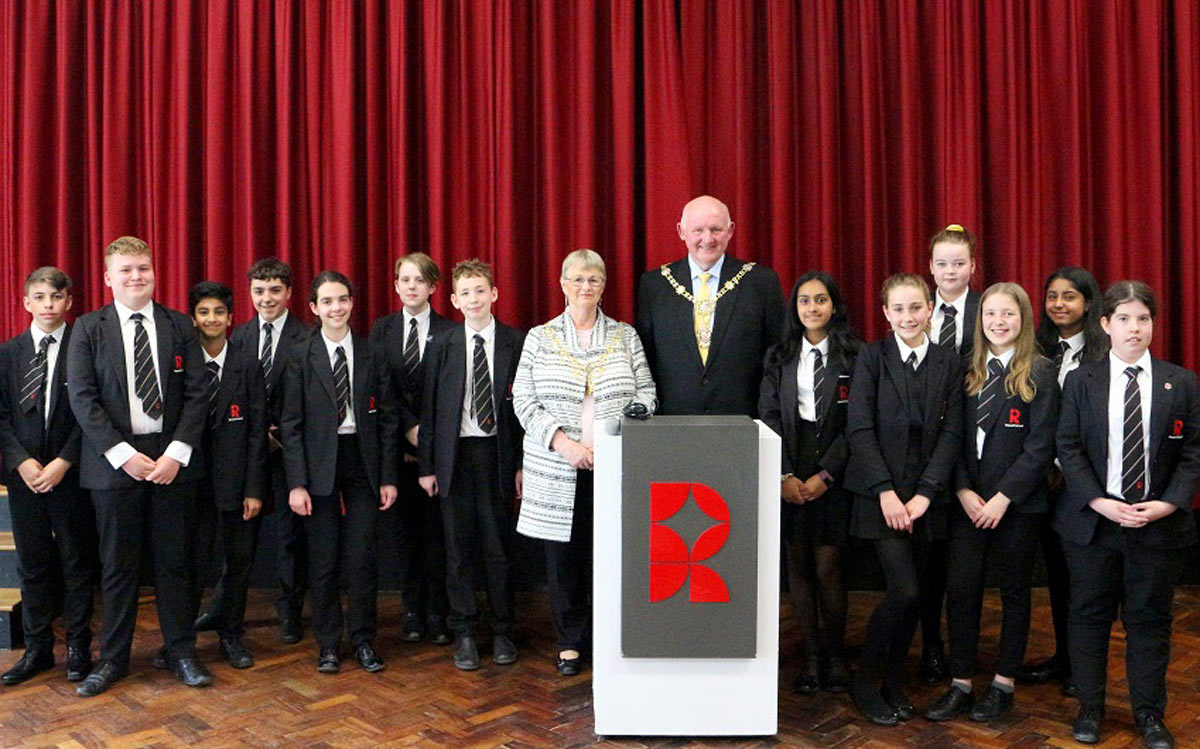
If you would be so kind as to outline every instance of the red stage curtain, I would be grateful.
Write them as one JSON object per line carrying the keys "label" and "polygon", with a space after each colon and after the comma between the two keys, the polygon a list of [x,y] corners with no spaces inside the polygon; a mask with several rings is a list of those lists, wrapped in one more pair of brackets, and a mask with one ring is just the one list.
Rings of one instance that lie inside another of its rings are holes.
{"label": "red stage curtain", "polygon": [[[12,288],[39,263],[60,264],[78,280],[77,313],[105,302],[100,249],[119,233],[143,235],[158,252],[159,299],[182,308],[189,284],[206,277],[232,283],[240,321],[250,314],[244,271],[256,257],[278,253],[297,269],[297,312],[315,270],[336,266],[358,281],[357,326],[397,306],[390,288],[392,262],[405,251],[426,250],[444,267],[473,255],[496,263],[502,318],[529,327],[561,309],[557,267],[566,251],[594,247],[610,264],[605,309],[631,320],[638,273],[683,253],[673,227],[687,197],[709,191],[730,203],[738,225],[732,251],[776,267],[785,285],[810,266],[831,270],[844,284],[865,334],[882,332],[876,289],[892,271],[927,269],[927,238],[947,223],[962,222],[983,238],[977,284],[1018,280],[1038,299],[1044,275],[1061,263],[1085,264],[1104,282],[1132,275],[1153,283],[1165,303],[1156,351],[1193,366],[1200,364],[1200,33],[1196,5],[1172,0],[916,2],[909,0],[489,0],[175,0],[171,2],[3,0],[0,8],[0,276]],[[27,324],[17,295],[4,294],[4,335]],[[436,306],[449,307],[444,285]]]}

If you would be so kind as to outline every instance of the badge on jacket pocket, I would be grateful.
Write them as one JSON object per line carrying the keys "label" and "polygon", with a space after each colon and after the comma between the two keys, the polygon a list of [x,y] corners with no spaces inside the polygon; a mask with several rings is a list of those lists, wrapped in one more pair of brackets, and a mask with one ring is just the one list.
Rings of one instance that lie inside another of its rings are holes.
{"label": "badge on jacket pocket", "polygon": [[240,404],[231,403],[229,409],[229,416],[227,420],[229,422],[243,421],[244,417],[240,413]]}
{"label": "badge on jacket pocket", "polygon": [[1168,437],[1168,439],[1176,440],[1183,439],[1183,434],[1184,422],[1180,418],[1173,421],[1172,431]]}
{"label": "badge on jacket pocket", "polygon": [[1021,421],[1021,413],[1020,409],[1014,409],[1009,410],[1007,423],[1003,426],[1010,428],[1022,428],[1025,426]]}
{"label": "badge on jacket pocket", "polygon": [[375,396],[368,396],[368,414],[372,414],[377,412],[376,401]]}
{"label": "badge on jacket pocket", "polygon": [[176,355],[174,358],[174,366],[173,373],[182,373],[184,365],[183,362],[183,357],[180,355]]}
{"label": "badge on jacket pocket", "polygon": [[849,401],[849,382],[850,376],[846,374],[840,374],[838,377],[837,392],[837,404],[847,404]]}

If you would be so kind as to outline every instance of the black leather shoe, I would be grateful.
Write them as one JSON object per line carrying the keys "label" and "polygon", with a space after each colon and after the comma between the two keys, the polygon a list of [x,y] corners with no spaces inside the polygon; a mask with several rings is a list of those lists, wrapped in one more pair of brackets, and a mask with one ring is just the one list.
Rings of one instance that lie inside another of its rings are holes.
{"label": "black leather shoe", "polygon": [[943,683],[949,676],[943,649],[940,645],[923,649],[919,672],[919,677],[923,684],[931,686]]}
{"label": "black leather shoe", "polygon": [[572,658],[564,658],[560,655],[556,663],[556,670],[560,675],[567,676],[575,676],[582,672],[582,660],[580,657]]}
{"label": "black leather shoe", "polygon": [[1081,706],[1072,727],[1073,738],[1080,743],[1091,744],[1099,743],[1101,722],[1103,718],[1103,710],[1096,708],[1089,708]]}
{"label": "black leather shoe", "polygon": [[209,631],[214,631],[219,627],[220,623],[218,616],[212,610],[206,610],[197,617],[194,623],[194,629],[196,632]]}
{"label": "black leather shoe", "polygon": [[83,680],[92,669],[92,660],[90,648],[74,646],[68,646],[67,655],[66,677],[69,682],[78,682]]}
{"label": "black leather shoe", "polygon": [[406,613],[403,618],[402,622],[403,640],[410,642],[419,642],[422,638],[424,634],[423,620],[420,615],[413,613]]}
{"label": "black leather shoe", "polygon": [[998,719],[1012,710],[1014,703],[1014,696],[1012,692],[1007,692],[998,688],[994,684],[989,686],[983,697],[974,706],[969,716],[972,721],[985,723]]}
{"label": "black leather shoe", "polygon": [[480,659],[476,642],[474,637],[465,635],[460,637],[454,651],[453,660],[455,667],[461,670],[470,671],[477,670],[480,666]]}
{"label": "black leather shoe", "polygon": [[374,673],[385,669],[385,663],[376,653],[370,643],[364,642],[355,647],[355,657],[362,669],[370,673]]}
{"label": "black leather shoe", "polygon": [[822,684],[823,689],[831,693],[844,693],[850,690],[851,684],[851,677],[848,665],[845,659],[840,657],[831,657]]}
{"label": "black leather shoe", "polygon": [[1022,683],[1035,684],[1040,684],[1055,680],[1061,680],[1066,677],[1068,673],[1066,667],[1065,659],[1055,654],[1043,660],[1020,667],[1017,673],[1017,680]]}
{"label": "black leather shoe", "polygon": [[1135,723],[1142,736],[1144,746],[1148,749],[1175,749],[1175,739],[1160,717],[1152,713],[1146,712],[1140,712],[1135,717]]}
{"label": "black leather shoe", "polygon": [[340,662],[337,648],[320,648],[317,664],[317,672],[333,674],[340,672]]}
{"label": "black leather shoe", "polygon": [[156,654],[152,662],[152,668],[159,670],[170,670],[171,668],[165,648],[161,648]]}
{"label": "black leather shoe", "polygon": [[93,697],[106,691],[117,681],[126,675],[127,670],[118,666],[111,661],[103,660],[96,667],[83,681],[76,689],[77,695],[81,697]]}
{"label": "black leather shoe", "polygon": [[430,641],[434,644],[439,645],[447,645],[451,643],[452,639],[447,629],[444,618],[440,616],[429,616],[427,622],[426,630],[430,637]]}
{"label": "black leather shoe", "polygon": [[253,657],[244,644],[243,639],[236,637],[226,638],[222,637],[219,644],[220,651],[223,658],[235,669],[244,669],[252,667],[255,662]]}
{"label": "black leather shoe", "polygon": [[54,667],[55,663],[52,647],[47,646],[33,648],[27,648],[20,659],[7,671],[0,675],[0,679],[5,685],[12,686],[19,684],[32,678],[38,674]]}
{"label": "black leather shoe", "polygon": [[1077,697],[1077,689],[1072,677],[1068,674],[1063,681],[1060,689],[1061,695],[1074,698]]}
{"label": "black leather shoe", "polygon": [[516,647],[511,637],[505,634],[494,635],[493,642],[493,662],[499,665],[510,665],[516,662],[518,655]]}
{"label": "black leather shoe", "polygon": [[301,640],[303,631],[299,617],[289,616],[280,618],[279,629],[279,639],[281,643],[288,644],[293,644],[297,643]]}
{"label": "black leather shoe", "polygon": [[911,701],[905,694],[899,685],[885,682],[881,691],[882,697],[893,710],[897,718],[901,721],[907,721],[912,719],[915,715],[915,708]]}
{"label": "black leather shoe", "polygon": [[799,694],[812,694],[817,692],[820,687],[820,666],[819,659],[815,657],[810,657],[806,659],[801,670],[793,682],[793,691]]}
{"label": "black leather shoe", "polygon": [[187,686],[196,688],[209,686],[212,682],[212,675],[203,664],[195,657],[175,658],[172,663],[172,671],[181,682]]}
{"label": "black leather shoe", "polygon": [[893,727],[898,725],[900,721],[893,708],[888,704],[868,677],[860,670],[855,676],[851,692],[853,702],[868,720],[873,724],[888,727]]}
{"label": "black leather shoe", "polygon": [[926,719],[937,722],[947,721],[971,709],[974,703],[974,698],[973,694],[951,686],[925,714]]}

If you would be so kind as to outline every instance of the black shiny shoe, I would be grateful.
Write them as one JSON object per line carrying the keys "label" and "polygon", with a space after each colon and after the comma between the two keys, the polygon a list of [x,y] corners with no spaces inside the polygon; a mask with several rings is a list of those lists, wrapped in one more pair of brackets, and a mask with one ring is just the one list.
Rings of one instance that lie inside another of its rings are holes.
{"label": "black shiny shoe", "polygon": [[1000,689],[993,684],[989,686],[982,699],[976,702],[969,716],[972,721],[985,723],[998,719],[1011,711],[1014,704],[1014,694]]}
{"label": "black shiny shoe", "polygon": [[971,709],[974,703],[973,693],[964,691],[952,685],[924,715],[926,719],[936,722],[947,721]]}
{"label": "black shiny shoe", "polygon": [[30,679],[37,675],[54,667],[55,663],[52,647],[44,646],[27,648],[21,658],[7,671],[0,675],[0,679],[6,686],[14,686]]}
{"label": "black shiny shoe", "polygon": [[950,677],[942,646],[938,646],[923,649],[919,671],[919,677],[924,685],[933,686],[944,682]]}
{"label": "black shiny shoe", "polygon": [[510,665],[516,662],[518,658],[518,653],[515,644],[509,635],[504,634],[494,635],[493,642],[493,661],[498,665]]}
{"label": "black shiny shoe", "polygon": [[211,610],[206,610],[197,617],[194,623],[194,629],[196,632],[209,631],[215,631],[220,625],[219,617]]}
{"label": "black shiny shoe", "polygon": [[334,674],[340,672],[340,661],[337,647],[320,648],[317,663],[317,671],[321,673]]}
{"label": "black shiny shoe", "polygon": [[281,617],[279,624],[279,639],[282,644],[293,644],[297,643],[302,639],[303,629],[299,616],[288,616],[286,617]]}
{"label": "black shiny shoe", "polygon": [[452,639],[448,631],[447,626],[443,617],[435,615],[428,616],[426,624],[426,631],[430,637],[430,642],[436,645],[447,645],[451,643]]}
{"label": "black shiny shoe", "polygon": [[369,642],[364,642],[355,647],[355,657],[361,668],[369,673],[374,673],[385,669],[385,662],[378,656]]}
{"label": "black shiny shoe", "polygon": [[411,613],[407,613],[403,616],[402,623],[402,640],[409,642],[418,642],[422,639],[424,632],[423,618],[419,614]]}
{"label": "black shiny shoe", "polygon": [[187,686],[195,688],[210,686],[212,682],[212,675],[203,664],[195,657],[175,658],[172,663],[172,671],[180,681]]}
{"label": "black shiny shoe", "polygon": [[1029,684],[1042,684],[1050,681],[1061,680],[1069,676],[1065,659],[1056,654],[1041,661],[1022,666],[1018,669],[1016,678],[1019,682]]}
{"label": "black shiny shoe", "polygon": [[820,665],[819,660],[815,657],[809,657],[805,662],[800,672],[793,682],[793,691],[800,694],[814,694],[819,690],[821,681],[820,674]]}
{"label": "black shiny shoe", "polygon": [[248,650],[240,637],[222,637],[219,644],[220,654],[234,669],[244,669],[252,667],[255,662],[253,657]]}
{"label": "black shiny shoe", "polygon": [[849,691],[852,683],[850,671],[846,659],[835,656],[830,658],[828,667],[823,679],[822,688],[826,691],[832,693],[844,693]]}
{"label": "black shiny shoe", "polygon": [[1101,724],[1104,716],[1103,708],[1090,708],[1081,706],[1072,727],[1073,738],[1080,743],[1091,744],[1099,744]]}
{"label": "black shiny shoe", "polygon": [[157,651],[153,660],[152,661],[152,667],[157,670],[170,670],[171,668],[165,647]]}
{"label": "black shiny shoe", "polygon": [[1142,736],[1144,746],[1148,749],[1175,749],[1175,739],[1160,717],[1152,713],[1146,712],[1139,712],[1135,717],[1135,723]]}
{"label": "black shiny shoe", "polygon": [[459,639],[453,655],[453,661],[456,668],[466,671],[472,671],[480,668],[480,659],[476,642],[474,636],[462,635]]}
{"label": "black shiny shoe", "polygon": [[885,702],[890,705],[898,719],[903,722],[910,720],[915,716],[915,707],[898,684],[885,682],[881,690],[881,694]]}
{"label": "black shiny shoe", "polygon": [[560,652],[556,665],[556,670],[560,675],[567,676],[575,676],[582,672],[582,655],[572,658],[564,658]]}
{"label": "black shiny shoe", "polygon": [[92,660],[90,647],[68,646],[67,653],[66,678],[71,682],[78,682],[83,680],[92,669]]}
{"label": "black shiny shoe", "polygon": [[884,699],[878,690],[861,671],[854,678],[851,694],[854,703],[867,719],[873,724],[886,727],[893,727],[898,725],[900,721],[894,710]]}
{"label": "black shiny shoe", "polygon": [[106,691],[117,681],[127,675],[127,670],[118,666],[111,661],[103,660],[98,663],[96,667],[83,681],[76,689],[77,695],[81,697],[93,697]]}

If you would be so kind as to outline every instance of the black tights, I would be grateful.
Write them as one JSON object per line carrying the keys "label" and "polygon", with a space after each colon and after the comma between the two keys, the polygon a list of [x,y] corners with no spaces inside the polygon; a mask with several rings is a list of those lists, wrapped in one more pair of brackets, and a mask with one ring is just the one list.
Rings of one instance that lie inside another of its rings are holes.
{"label": "black tights", "polygon": [[827,545],[812,547],[795,535],[786,540],[789,584],[793,604],[805,644],[805,654],[809,659],[821,656],[844,657],[844,635],[847,613],[847,597],[842,573],[841,550],[837,546]]}

